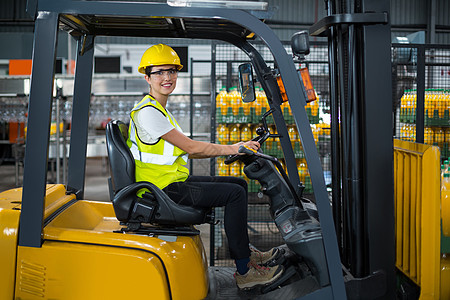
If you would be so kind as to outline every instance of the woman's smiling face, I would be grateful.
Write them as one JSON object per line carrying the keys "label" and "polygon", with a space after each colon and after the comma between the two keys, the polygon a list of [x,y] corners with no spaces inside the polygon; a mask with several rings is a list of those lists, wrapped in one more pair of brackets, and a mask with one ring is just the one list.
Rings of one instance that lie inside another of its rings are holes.
{"label": "woman's smiling face", "polygon": [[150,85],[151,93],[153,96],[157,97],[157,94],[167,96],[171,94],[176,87],[177,77],[177,69],[175,65],[162,65],[158,66],[155,66],[151,68],[150,76],[146,75],[145,78],[149,85]]}

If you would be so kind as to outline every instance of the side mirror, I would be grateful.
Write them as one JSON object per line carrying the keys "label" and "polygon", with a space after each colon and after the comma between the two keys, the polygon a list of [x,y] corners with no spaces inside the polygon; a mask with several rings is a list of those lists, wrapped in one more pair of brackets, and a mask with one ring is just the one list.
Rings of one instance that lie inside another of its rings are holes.
{"label": "side mirror", "polygon": [[256,100],[256,96],[253,77],[252,67],[251,63],[246,63],[239,65],[239,84],[242,100],[247,103]]}
{"label": "side mirror", "polygon": [[309,35],[307,31],[302,31],[294,34],[291,38],[291,46],[293,54],[301,59],[306,55],[310,54]]}

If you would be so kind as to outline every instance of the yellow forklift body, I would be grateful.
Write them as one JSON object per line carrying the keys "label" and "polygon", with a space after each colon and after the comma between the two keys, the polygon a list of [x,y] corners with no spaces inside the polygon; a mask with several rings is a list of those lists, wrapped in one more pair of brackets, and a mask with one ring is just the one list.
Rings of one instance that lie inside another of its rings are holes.
{"label": "yellow forklift body", "polygon": [[[1,272],[0,292],[0,296],[5,295],[5,299],[93,299],[200,299],[206,297],[208,284],[206,255],[200,237],[175,236],[171,237],[166,236],[150,237],[146,235],[126,234],[113,232],[120,228],[111,203],[80,200],[75,202],[54,217],[44,228],[42,248],[28,247],[17,247],[17,230],[19,221],[21,189],[5,191],[0,194],[1,203],[0,216],[2,230],[1,261],[7,268],[6,272]],[[67,196],[63,185],[47,185],[45,217],[49,216],[64,204],[74,200],[74,196]],[[6,237],[7,231],[12,233]]]}
{"label": "yellow forklift body", "polygon": [[450,299],[450,290],[447,286],[450,275],[449,271],[450,261],[445,254],[441,255],[441,208],[440,185],[440,152],[439,147],[394,139],[394,171],[395,185],[394,183],[396,222],[396,267],[420,287],[420,299]]}
{"label": "yellow forklift body", "polygon": [[118,247],[114,248],[109,246],[93,245],[82,243],[52,242],[46,241],[41,248],[27,247],[19,247],[18,252],[17,275],[15,296],[20,299],[134,299],[142,299],[146,296],[153,299],[170,299],[167,281],[162,263],[154,254],[144,251]]}
{"label": "yellow forklift body", "polygon": [[15,272],[15,267],[18,229],[20,213],[20,202],[10,200],[6,195],[11,195],[18,194],[18,189],[0,193],[0,271],[0,299],[13,299],[14,292]]}
{"label": "yellow forklift body", "polygon": [[[15,273],[16,265],[17,243],[17,239],[21,206],[22,188],[15,188],[0,193],[0,264],[1,268],[0,277],[0,299],[12,299],[14,295]],[[66,191],[64,187],[60,185],[46,185],[46,191],[45,204],[46,208],[43,216],[46,217],[57,210],[61,206],[75,198],[75,196],[71,196],[65,195]]]}

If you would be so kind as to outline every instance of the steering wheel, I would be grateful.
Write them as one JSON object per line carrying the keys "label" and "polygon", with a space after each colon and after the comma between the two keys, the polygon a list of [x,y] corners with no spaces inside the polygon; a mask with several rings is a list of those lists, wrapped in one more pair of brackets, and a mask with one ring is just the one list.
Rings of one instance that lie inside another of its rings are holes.
{"label": "steering wheel", "polygon": [[[259,135],[251,140],[256,141],[260,143],[260,145],[270,136],[271,136],[269,132],[263,128],[261,127],[260,127],[256,129],[256,133]],[[230,155],[225,159],[224,163],[227,165],[231,164],[238,160],[239,160],[242,155],[236,154],[232,154],[234,155]],[[240,146],[239,151],[239,153],[243,153],[248,155],[252,155],[253,151],[249,149],[244,146]]]}

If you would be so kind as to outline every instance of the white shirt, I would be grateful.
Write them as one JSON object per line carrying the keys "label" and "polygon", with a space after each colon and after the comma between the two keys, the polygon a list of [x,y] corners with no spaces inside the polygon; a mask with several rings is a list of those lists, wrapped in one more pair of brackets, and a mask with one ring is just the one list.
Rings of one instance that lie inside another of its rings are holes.
{"label": "white shirt", "polygon": [[175,128],[165,116],[157,109],[151,106],[147,106],[135,112],[134,117],[134,122],[136,126],[138,135],[141,141],[145,143],[152,144],[156,143],[160,137]]}

